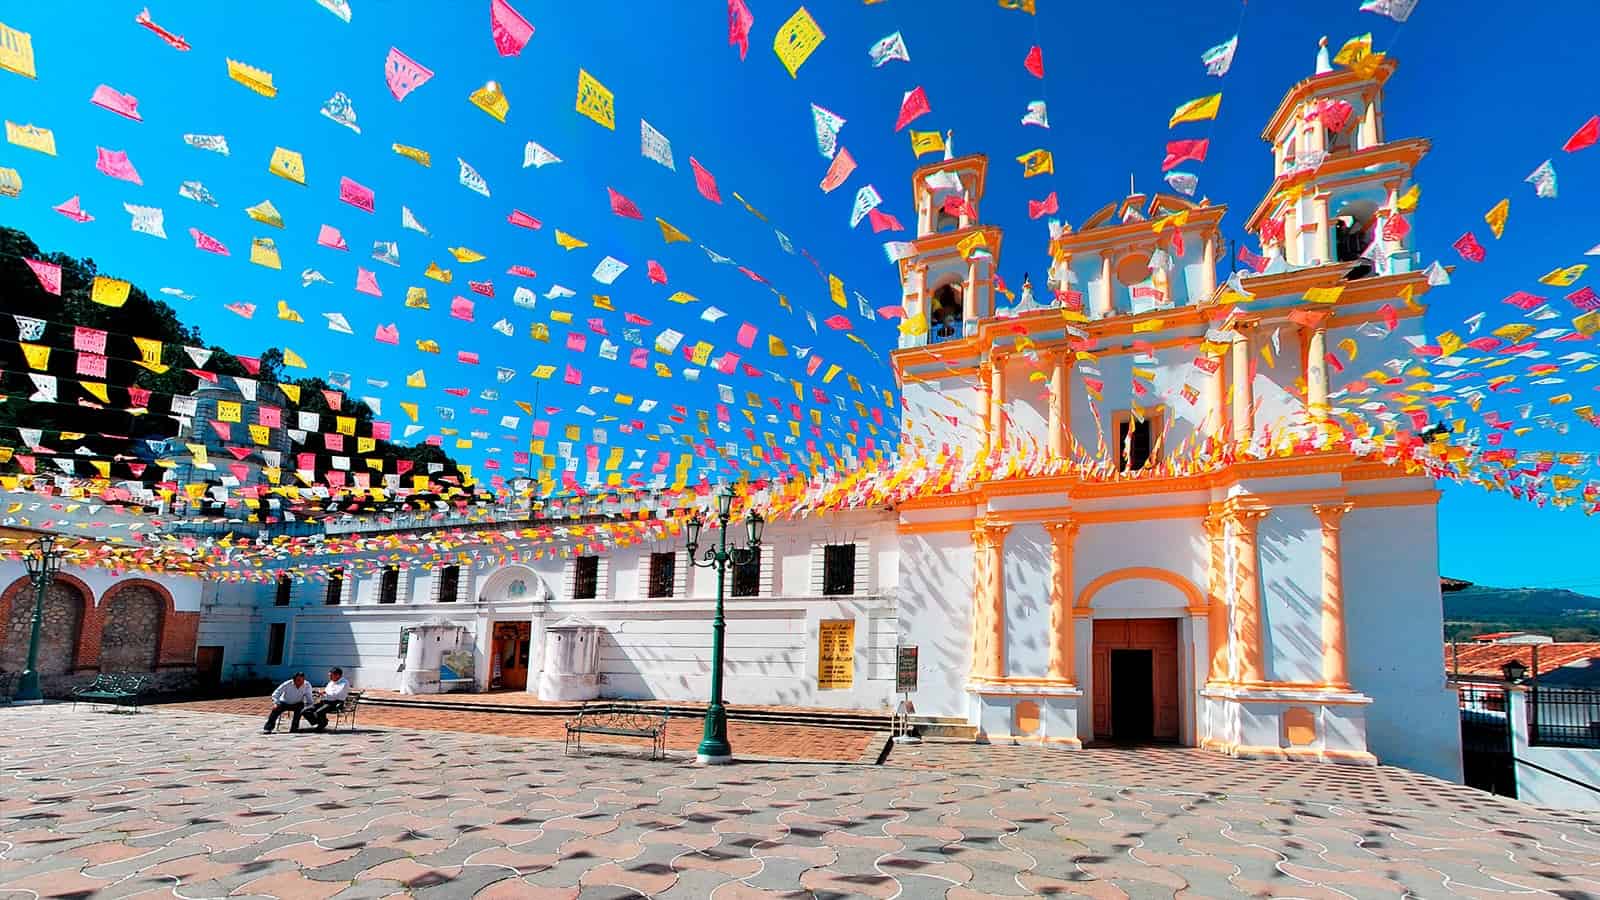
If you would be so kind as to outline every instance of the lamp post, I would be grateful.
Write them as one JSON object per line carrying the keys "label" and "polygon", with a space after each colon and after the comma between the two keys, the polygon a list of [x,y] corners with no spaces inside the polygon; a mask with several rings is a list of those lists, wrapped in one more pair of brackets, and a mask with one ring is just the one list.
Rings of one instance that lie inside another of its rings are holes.
{"label": "lamp post", "polygon": [[727,720],[722,698],[725,620],[724,615],[724,597],[726,573],[729,564],[745,565],[757,556],[765,520],[752,509],[745,518],[747,543],[744,548],[728,546],[728,530],[734,493],[729,486],[716,496],[719,533],[716,544],[705,551],[703,560],[696,559],[702,522],[697,511],[687,523],[687,550],[691,566],[715,569],[717,574],[716,603],[713,624],[711,695],[704,722],[703,738],[697,750],[697,761],[704,765],[732,763],[732,752],[727,736]]}
{"label": "lamp post", "polygon": [[33,542],[25,558],[26,569],[35,586],[35,598],[26,668],[20,678],[13,701],[17,704],[39,704],[43,702],[37,663],[45,599],[49,588],[59,568],[62,552],[55,547],[55,535],[45,534]]}

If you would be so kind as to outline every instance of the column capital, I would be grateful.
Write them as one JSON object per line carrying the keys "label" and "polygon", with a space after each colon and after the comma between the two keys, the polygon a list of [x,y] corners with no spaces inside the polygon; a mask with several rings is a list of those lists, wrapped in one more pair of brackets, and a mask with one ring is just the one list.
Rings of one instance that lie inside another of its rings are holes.
{"label": "column capital", "polygon": [[1324,531],[1336,531],[1341,527],[1343,516],[1354,508],[1354,503],[1349,501],[1332,503],[1312,504],[1311,508],[1318,517]]}
{"label": "column capital", "polygon": [[1070,540],[1078,531],[1080,524],[1077,520],[1070,518],[1064,518],[1043,522],[1042,524],[1055,540]]}
{"label": "column capital", "polygon": [[1004,539],[1011,529],[1012,525],[985,520],[980,520],[974,523],[973,535],[975,543],[980,547],[989,547],[1003,544]]}

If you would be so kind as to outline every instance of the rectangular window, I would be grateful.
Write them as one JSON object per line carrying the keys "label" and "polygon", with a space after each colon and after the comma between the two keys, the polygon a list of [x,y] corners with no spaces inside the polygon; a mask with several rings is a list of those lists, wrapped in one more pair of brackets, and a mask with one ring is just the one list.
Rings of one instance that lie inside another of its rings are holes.
{"label": "rectangular window", "polygon": [[437,576],[439,588],[437,600],[441,602],[456,602],[459,595],[460,565],[451,565],[440,570]]}
{"label": "rectangular window", "polygon": [[824,549],[824,566],[823,593],[830,596],[841,595],[852,595],[854,591],[856,556],[856,544],[828,544]]}
{"label": "rectangular window", "polygon": [[397,602],[399,575],[399,570],[397,566],[388,566],[383,570],[381,578],[378,602],[382,604],[393,604]]}
{"label": "rectangular window", "polygon": [[276,592],[273,605],[281,607],[290,605],[292,582],[288,575],[280,575],[277,580],[276,585]]}
{"label": "rectangular window", "polygon": [[1155,436],[1159,433],[1160,413],[1152,411],[1146,413],[1143,421],[1134,421],[1129,413],[1119,414],[1116,420],[1116,439],[1115,456],[1119,470],[1124,471],[1143,469],[1156,461],[1154,444]]}
{"label": "rectangular window", "polygon": [[287,623],[270,623],[266,659],[266,665],[275,666],[283,664]]}
{"label": "rectangular window", "polygon": [[674,592],[676,554],[672,552],[655,552],[650,555],[648,597],[653,598],[672,597]]}
{"label": "rectangular window", "polygon": [[573,599],[596,599],[598,591],[598,575],[599,557],[591,555],[575,557],[574,564]]}
{"label": "rectangular window", "polygon": [[334,571],[329,578],[325,599],[326,605],[339,605],[341,601],[343,581],[343,575],[342,571]]}
{"label": "rectangular window", "polygon": [[761,562],[759,548],[743,563],[735,562],[732,567],[732,597],[754,597],[759,594]]}

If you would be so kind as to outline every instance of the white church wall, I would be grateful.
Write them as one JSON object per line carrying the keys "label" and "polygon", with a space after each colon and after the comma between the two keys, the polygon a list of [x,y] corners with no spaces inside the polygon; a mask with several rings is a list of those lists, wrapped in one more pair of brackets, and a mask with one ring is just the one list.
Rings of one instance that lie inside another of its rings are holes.
{"label": "white church wall", "polygon": [[[904,406],[902,434],[905,452],[910,453],[920,440],[926,454],[935,454],[946,444],[954,451],[958,447],[967,459],[972,459],[977,452],[984,412],[979,407],[976,377],[964,376],[921,381],[906,379],[902,389]],[[952,425],[946,416],[956,419]]]}
{"label": "white church wall", "polygon": [[[1442,626],[1443,616],[1438,577],[1436,508],[1431,505],[1357,508],[1345,516],[1341,533],[1347,632],[1347,665],[1353,688],[1374,698],[1367,712],[1368,747],[1383,763],[1399,765],[1458,782],[1462,779],[1459,714],[1454,692],[1446,687]],[[1399,489],[1401,484],[1387,484],[1389,490]]]}
{"label": "white church wall", "polygon": [[940,716],[965,716],[967,704],[965,686],[972,662],[971,636],[974,552],[969,529],[902,534],[899,559],[897,599],[899,641],[919,648],[919,689],[912,697],[919,714]]}
{"label": "white church wall", "polygon": [[[798,706],[880,710],[888,707],[894,682],[895,610],[893,599],[872,595],[859,597],[825,597],[765,599],[740,598],[725,600],[724,695],[729,704]],[[615,604],[555,604],[551,616],[582,615],[605,628],[600,655],[601,695],[608,697],[703,701],[709,696],[713,603],[695,601],[637,601],[623,608]],[[853,676],[849,688],[819,689],[817,679],[821,622],[854,621]]]}
{"label": "white church wall", "polygon": [[[1074,557],[1074,597],[1078,596],[1090,582],[1110,571],[1136,566],[1157,568],[1174,573],[1204,588],[1206,556],[1203,530],[1198,519],[1171,518],[1130,522],[1090,523],[1081,527],[1076,538]],[[1139,592],[1119,587],[1130,582],[1117,582],[1103,588],[1093,603],[1099,616],[1100,610],[1120,605],[1119,597],[1132,597]],[[1181,596],[1177,603],[1180,609],[1186,605]]]}
{"label": "white church wall", "polygon": [[[1252,359],[1256,373],[1251,385],[1257,409],[1254,420],[1256,434],[1269,425],[1275,431],[1287,420],[1304,414],[1304,385],[1296,385],[1305,375],[1302,359],[1300,329],[1288,323],[1262,326],[1252,346],[1254,353]],[[1262,347],[1271,347],[1271,338],[1274,332],[1278,333],[1281,350],[1273,350],[1273,364],[1269,366],[1262,354]]]}
{"label": "white church wall", "polygon": [[1050,637],[1050,569],[1051,539],[1044,526],[1036,524],[1018,524],[1007,534],[1003,558],[1006,601],[1005,657],[1008,675],[1015,677],[1043,677],[1047,674]]}
{"label": "white church wall", "polygon": [[[1038,365],[1024,355],[1015,355],[1006,362],[1005,409],[1008,441],[1026,448],[1031,444],[1043,450],[1048,449],[1049,381],[1052,366],[1042,356]],[[1046,375],[1046,380],[1030,380],[1030,376],[1037,372]]]}
{"label": "white church wall", "polygon": [[1274,507],[1258,527],[1260,590],[1266,678],[1273,681],[1321,683],[1322,658],[1321,611],[1322,558],[1320,522],[1309,506]]}

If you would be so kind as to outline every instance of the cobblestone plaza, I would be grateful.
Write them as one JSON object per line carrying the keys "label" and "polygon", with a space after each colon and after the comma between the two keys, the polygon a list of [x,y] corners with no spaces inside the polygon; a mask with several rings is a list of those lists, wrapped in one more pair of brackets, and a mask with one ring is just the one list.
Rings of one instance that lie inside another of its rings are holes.
{"label": "cobblestone plaza", "polygon": [[754,760],[730,767],[698,768],[683,750],[651,763],[631,747],[597,745],[583,757],[564,757],[559,744],[543,739],[369,723],[352,733],[261,735],[257,719],[194,708],[156,707],[136,716],[51,705],[0,711],[0,898],[69,897],[706,897],[783,896],[964,897],[1020,895],[1374,897],[1592,896],[1600,892],[1600,821],[1523,805],[1397,769],[1238,761],[1182,747],[1076,753],[948,742],[897,748],[884,764]]}

